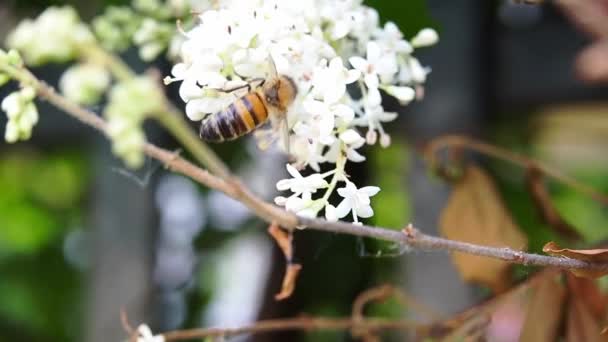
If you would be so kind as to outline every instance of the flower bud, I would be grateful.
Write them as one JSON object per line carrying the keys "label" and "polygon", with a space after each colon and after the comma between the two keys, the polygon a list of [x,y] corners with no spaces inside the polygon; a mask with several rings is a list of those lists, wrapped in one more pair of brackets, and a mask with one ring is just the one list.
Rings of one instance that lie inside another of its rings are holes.
{"label": "flower bud", "polygon": [[380,137],[380,145],[385,148],[391,145],[391,139],[390,135],[383,133],[382,133]]}
{"label": "flower bud", "polygon": [[424,47],[433,45],[437,43],[439,39],[437,32],[431,28],[425,28],[418,32],[414,38],[412,38],[411,42],[412,46],[416,47],[416,48],[420,47]]}
{"label": "flower bud", "polygon": [[368,145],[372,145],[376,143],[377,139],[377,133],[375,130],[371,129],[370,128],[366,134],[366,141]]}
{"label": "flower bud", "polygon": [[63,74],[59,82],[59,87],[62,93],[69,99],[79,104],[91,105],[97,103],[106,90],[110,83],[111,79],[109,72],[102,66],[95,64],[89,63],[87,64],[78,64],[71,67]]}
{"label": "flower bud", "polygon": [[7,55],[7,60],[10,65],[19,67],[23,65],[23,61],[18,51],[14,49],[10,49]]}

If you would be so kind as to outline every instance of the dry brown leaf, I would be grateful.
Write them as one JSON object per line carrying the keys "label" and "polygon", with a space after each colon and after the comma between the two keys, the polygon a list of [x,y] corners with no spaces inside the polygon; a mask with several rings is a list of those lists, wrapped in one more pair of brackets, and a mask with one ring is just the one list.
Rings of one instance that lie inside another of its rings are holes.
{"label": "dry brown leaf", "polygon": [[596,281],[592,279],[576,277],[568,273],[567,279],[567,283],[569,290],[571,296],[575,296],[581,300],[589,310],[594,317],[599,321],[603,319],[606,313],[606,309],[608,305],[608,297],[606,297],[599,287]]}
{"label": "dry brown leaf", "polygon": [[292,294],[295,288],[296,281],[299,273],[302,267],[301,265],[297,264],[288,264],[285,275],[283,279],[282,286],[280,293],[275,295],[275,300],[280,301],[289,298]]}
{"label": "dry brown leaf", "polygon": [[[527,239],[514,222],[503,203],[492,180],[483,170],[478,167],[472,165],[467,167],[461,179],[454,185],[452,193],[445,208],[440,216],[440,227],[442,235],[449,239],[496,247],[509,247],[520,250],[525,249],[527,245]],[[452,259],[464,280],[485,284],[497,292],[503,291],[509,287],[511,280],[509,263],[493,259],[456,252],[452,254]]]}
{"label": "dry brown leaf", "polygon": [[[608,262],[608,249],[585,249],[577,250],[573,249],[561,248],[554,242],[548,242],[543,248],[543,252],[555,256],[560,256],[583,261],[594,262]],[[590,278],[596,278],[608,274],[608,271],[592,270],[572,269],[569,271],[578,276]]]}
{"label": "dry brown leaf", "polygon": [[578,231],[571,225],[565,221],[553,205],[550,195],[543,181],[544,180],[544,176],[542,172],[536,168],[530,166],[526,173],[526,181],[528,189],[541,216],[545,222],[557,232],[566,237],[572,240],[579,239],[582,237]]}
{"label": "dry brown leaf", "polygon": [[568,306],[566,321],[565,342],[578,342],[582,341],[589,342],[597,342],[604,341],[607,339],[601,336],[601,327],[599,323],[593,315],[590,309],[586,306],[584,301],[575,296],[570,296],[570,302]]}
{"label": "dry brown leaf", "polygon": [[550,273],[535,285],[533,295],[527,306],[527,312],[521,335],[519,340],[525,342],[541,342],[545,341],[550,342],[558,340],[563,315],[562,315],[567,292],[558,275],[554,273]]}
{"label": "dry brown leaf", "polygon": [[277,224],[273,222],[268,228],[268,232],[273,238],[285,256],[286,260],[291,261],[293,256],[292,239],[291,235],[286,232],[280,228]]}

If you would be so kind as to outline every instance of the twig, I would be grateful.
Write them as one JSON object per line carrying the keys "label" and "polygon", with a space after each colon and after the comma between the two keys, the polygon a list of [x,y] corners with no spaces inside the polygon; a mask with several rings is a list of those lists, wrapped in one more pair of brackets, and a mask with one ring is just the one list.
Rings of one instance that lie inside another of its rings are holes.
{"label": "twig", "polygon": [[[400,243],[410,249],[415,249],[433,251],[455,251],[494,258],[525,265],[550,266],[569,269],[608,270],[608,263],[589,262],[559,257],[547,256],[528,253],[507,248],[485,246],[426,235],[411,227],[402,232],[385,228],[354,224],[345,222],[330,222],[323,219],[299,217],[278,207],[264,201],[252,193],[237,179],[233,177],[225,180],[206,171],[170,151],[158,147],[147,142],[144,147],[145,154],[163,163],[171,170],[182,174],[208,187],[224,192],[229,196],[243,203],[259,217],[269,223],[276,222],[283,227],[291,229],[304,226],[315,230],[373,238]],[[106,123],[94,113],[72,103],[56,92],[49,86],[37,79],[32,74],[31,79],[25,81],[37,90],[38,95],[68,114],[93,127],[105,134]],[[495,149],[484,144],[472,143],[475,148],[484,151],[493,151],[487,153],[493,155],[497,154],[504,155],[505,151]],[[519,160],[521,164],[527,165],[532,161],[515,155],[505,159]],[[454,142],[471,146],[466,139],[459,138]],[[569,181],[571,186],[580,187],[578,183]],[[541,165],[535,165],[541,170],[548,169]]]}
{"label": "twig", "polygon": [[462,147],[523,167],[525,169],[534,169],[541,173],[578,191],[608,206],[608,195],[603,194],[571,177],[566,175],[543,163],[507,150],[469,138],[470,137],[455,135],[446,135],[438,138],[430,142],[426,149],[426,156],[431,161],[435,160],[437,152],[442,149],[448,147]]}
{"label": "twig", "polygon": [[163,335],[166,341],[173,341],[193,339],[200,339],[206,337],[226,337],[250,333],[257,333],[282,331],[291,330],[347,330],[357,328],[372,330],[409,330],[418,328],[423,326],[406,320],[396,320],[368,318],[360,321],[356,321],[351,318],[323,318],[299,317],[298,318],[269,320],[260,321],[253,324],[235,328],[210,328],[183,330],[164,333]]}

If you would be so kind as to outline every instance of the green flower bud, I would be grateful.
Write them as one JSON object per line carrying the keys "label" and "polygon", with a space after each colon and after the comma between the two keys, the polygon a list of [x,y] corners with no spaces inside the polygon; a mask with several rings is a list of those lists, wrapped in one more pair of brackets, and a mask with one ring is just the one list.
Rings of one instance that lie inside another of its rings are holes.
{"label": "green flower bud", "polygon": [[23,65],[23,61],[18,51],[14,49],[9,50],[9,51],[7,55],[7,61],[10,65],[14,66],[19,67]]}
{"label": "green flower bud", "polygon": [[110,84],[111,80],[109,72],[102,66],[96,64],[89,63],[85,64],[77,64],[69,68],[62,76],[59,82],[59,87],[62,93],[69,99],[77,103],[88,105],[97,103]]}

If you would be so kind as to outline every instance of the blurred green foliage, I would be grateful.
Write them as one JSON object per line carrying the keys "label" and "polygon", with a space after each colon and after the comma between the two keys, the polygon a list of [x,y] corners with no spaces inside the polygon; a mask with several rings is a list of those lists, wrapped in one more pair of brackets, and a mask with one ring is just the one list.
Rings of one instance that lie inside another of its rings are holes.
{"label": "blurred green foliage", "polygon": [[[43,151],[13,147],[0,153],[0,201],[0,301],[0,333],[0,340],[17,336],[22,340],[63,340],[76,338],[80,332],[79,315],[81,308],[79,297],[80,275],[64,259],[62,247],[64,237],[71,228],[82,223],[82,201],[89,178],[87,161],[81,151],[72,150]],[[26,335],[21,335],[20,331],[26,331]]]}

